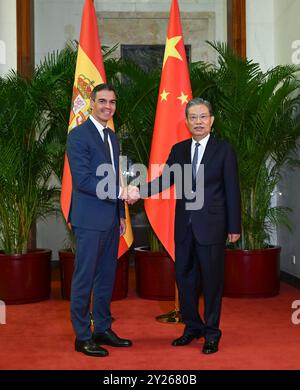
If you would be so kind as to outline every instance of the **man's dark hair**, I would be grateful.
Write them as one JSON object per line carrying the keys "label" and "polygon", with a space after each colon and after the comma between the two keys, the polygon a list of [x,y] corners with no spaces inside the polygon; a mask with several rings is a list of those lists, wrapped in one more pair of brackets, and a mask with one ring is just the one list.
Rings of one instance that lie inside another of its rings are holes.
{"label": "man's dark hair", "polygon": [[114,92],[114,93],[117,98],[117,93],[114,87],[110,84],[106,83],[102,83],[95,86],[91,93],[91,98],[94,102],[95,101],[97,92],[104,90],[110,91]]}
{"label": "man's dark hair", "polygon": [[212,106],[210,102],[202,98],[198,97],[193,99],[192,99],[188,102],[186,106],[185,111],[186,119],[188,116],[188,112],[190,108],[191,107],[197,105],[204,105],[207,107],[210,114],[210,115],[214,115],[213,114]]}

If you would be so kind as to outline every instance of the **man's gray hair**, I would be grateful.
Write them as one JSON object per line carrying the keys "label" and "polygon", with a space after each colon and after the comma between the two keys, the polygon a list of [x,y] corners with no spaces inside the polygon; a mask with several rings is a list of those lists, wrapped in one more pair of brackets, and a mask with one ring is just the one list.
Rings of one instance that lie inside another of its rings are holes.
{"label": "man's gray hair", "polygon": [[210,114],[210,115],[214,115],[213,114],[212,106],[210,102],[202,98],[198,97],[193,99],[192,99],[188,102],[186,106],[185,111],[186,119],[188,116],[188,112],[190,108],[190,107],[198,105],[204,105],[207,107]]}

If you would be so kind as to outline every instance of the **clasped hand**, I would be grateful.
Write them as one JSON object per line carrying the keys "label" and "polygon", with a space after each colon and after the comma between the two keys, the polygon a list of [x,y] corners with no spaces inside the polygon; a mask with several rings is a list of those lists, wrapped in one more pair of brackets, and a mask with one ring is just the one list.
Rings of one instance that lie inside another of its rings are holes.
{"label": "clasped hand", "polygon": [[137,202],[140,198],[140,193],[138,187],[130,185],[129,185],[125,187],[122,187],[122,190],[120,198],[125,201],[129,204],[131,205]]}

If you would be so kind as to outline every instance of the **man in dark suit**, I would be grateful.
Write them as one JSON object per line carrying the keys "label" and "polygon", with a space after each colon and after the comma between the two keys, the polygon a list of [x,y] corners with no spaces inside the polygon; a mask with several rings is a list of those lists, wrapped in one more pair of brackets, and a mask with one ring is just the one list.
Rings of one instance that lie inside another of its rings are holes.
{"label": "man in dark suit", "polygon": [[[175,224],[175,267],[182,319],[185,324],[185,329],[182,336],[172,342],[172,346],[183,346],[188,344],[194,339],[204,337],[205,341],[202,352],[206,354],[217,352],[221,331],[219,327],[223,286],[224,254],[226,238],[230,242],[235,242],[240,238],[241,213],[238,171],[235,152],[230,144],[217,138],[210,133],[214,120],[211,104],[200,98],[195,98],[188,102],[186,109],[186,124],[193,138],[175,144],[170,153],[166,166],[170,167],[175,164],[180,165],[183,179],[180,183],[173,174],[170,179],[171,184],[175,182],[177,194],[181,193],[182,197],[176,201]],[[141,196],[145,197],[155,193],[160,192],[164,189],[163,180],[164,171],[161,177],[141,189]],[[203,207],[194,209],[189,207],[191,201],[190,195],[197,194],[203,190]],[[198,309],[200,290],[200,279],[203,291],[205,308],[203,321]],[[200,177],[200,162],[204,167],[203,187],[199,189]],[[184,167],[190,166],[189,175]]]}
{"label": "man in dark suit", "polygon": [[[76,333],[75,350],[91,356],[103,357],[108,355],[108,351],[99,346],[103,344],[118,347],[127,347],[132,345],[132,341],[119,338],[111,328],[111,320],[110,306],[116,271],[119,236],[124,234],[126,229],[124,205],[122,200],[127,196],[127,189],[119,186],[119,144],[115,133],[107,127],[107,123],[114,115],[116,108],[116,93],[113,87],[107,84],[101,84],[94,88],[91,95],[91,116],[82,124],[73,129],[68,135],[67,146],[67,151],[72,177],[72,198],[69,219],[76,238],[76,250],[75,267],[72,281],[71,298],[71,316],[73,327]],[[90,301],[91,293],[93,293],[93,306],[94,334],[90,327]],[[102,180],[106,180],[105,192],[99,184]]]}

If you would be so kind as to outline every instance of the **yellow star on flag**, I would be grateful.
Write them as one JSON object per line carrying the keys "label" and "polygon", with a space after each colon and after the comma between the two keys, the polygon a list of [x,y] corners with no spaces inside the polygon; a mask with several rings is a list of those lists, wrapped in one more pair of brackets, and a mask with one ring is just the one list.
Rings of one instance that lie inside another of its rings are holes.
{"label": "yellow star on flag", "polygon": [[164,55],[163,68],[164,68],[166,62],[169,57],[172,57],[177,58],[182,61],[183,61],[182,57],[181,56],[176,48],[176,46],[178,43],[182,38],[182,36],[175,36],[171,38],[168,38],[167,36],[166,43],[165,51]]}
{"label": "yellow star on flag", "polygon": [[167,97],[170,93],[171,92],[167,92],[166,93],[165,88],[161,94],[160,93],[161,99],[161,103],[163,100],[167,101]]}
{"label": "yellow star on flag", "polygon": [[177,99],[181,100],[181,104],[188,103],[188,95],[186,95],[182,92],[181,91],[181,96],[177,97]]}

